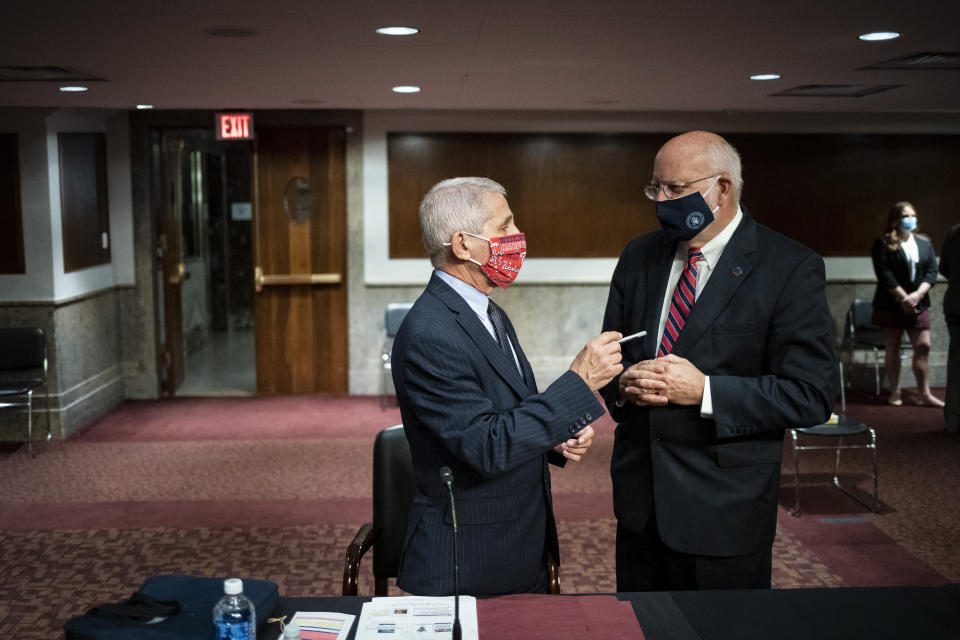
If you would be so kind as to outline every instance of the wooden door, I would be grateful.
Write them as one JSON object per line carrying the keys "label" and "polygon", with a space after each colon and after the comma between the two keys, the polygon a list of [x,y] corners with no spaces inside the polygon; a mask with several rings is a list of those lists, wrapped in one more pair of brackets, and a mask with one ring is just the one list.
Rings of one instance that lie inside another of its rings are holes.
{"label": "wooden door", "polygon": [[348,384],[346,248],[345,132],[343,128],[258,128],[254,159],[255,327],[257,390],[260,394],[347,393]]}
{"label": "wooden door", "polygon": [[162,258],[164,343],[162,349],[163,384],[162,389],[165,394],[173,395],[184,380],[184,360],[181,297],[182,285],[187,276],[182,255],[182,216],[183,200],[182,163],[184,159],[184,141],[169,134],[164,134],[161,139],[162,169],[162,218],[159,242]]}

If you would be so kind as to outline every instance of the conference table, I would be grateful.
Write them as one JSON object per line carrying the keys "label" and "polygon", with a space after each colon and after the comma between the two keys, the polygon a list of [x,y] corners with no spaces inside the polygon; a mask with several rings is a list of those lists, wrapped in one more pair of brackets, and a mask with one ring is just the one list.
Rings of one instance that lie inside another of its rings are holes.
{"label": "conference table", "polygon": [[[816,640],[833,638],[852,639],[960,639],[960,583],[934,587],[883,587],[724,591],[699,591],[607,594],[603,601],[629,603],[646,640]],[[559,618],[552,623],[524,627],[518,624],[516,633],[484,633],[493,625],[492,615],[487,613],[490,625],[485,625],[484,612],[492,610],[482,605],[497,604],[499,598],[478,601],[480,639],[507,638],[538,639],[640,637],[632,625],[605,623],[602,619],[585,633],[578,621]],[[278,605],[279,614],[290,616],[297,611],[335,611],[359,616],[362,605],[370,597],[326,597],[318,598],[282,597]],[[544,596],[528,597],[518,615],[535,617],[538,607],[556,611],[558,606],[572,611],[571,600],[593,596]],[[348,638],[354,640],[355,627]]]}

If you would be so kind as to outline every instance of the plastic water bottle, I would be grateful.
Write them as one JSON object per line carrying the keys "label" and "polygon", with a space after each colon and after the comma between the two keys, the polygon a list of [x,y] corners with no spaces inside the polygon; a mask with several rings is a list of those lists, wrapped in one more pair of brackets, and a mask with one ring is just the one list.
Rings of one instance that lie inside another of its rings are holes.
{"label": "plastic water bottle", "polygon": [[255,640],[256,634],[256,620],[254,604],[243,594],[242,580],[234,578],[224,581],[224,596],[218,601],[213,610],[213,620],[216,640]]}

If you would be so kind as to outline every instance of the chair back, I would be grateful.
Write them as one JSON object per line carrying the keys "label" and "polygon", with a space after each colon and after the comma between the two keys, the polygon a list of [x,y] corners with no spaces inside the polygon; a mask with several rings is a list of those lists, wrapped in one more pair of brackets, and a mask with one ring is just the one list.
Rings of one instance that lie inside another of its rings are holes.
{"label": "chair back", "polygon": [[385,313],[385,331],[388,338],[395,337],[407,313],[413,305],[413,303],[388,303]]}
{"label": "chair back", "polygon": [[44,368],[45,356],[45,345],[43,329],[38,328],[1,328],[0,333],[0,371],[9,372]]}
{"label": "chair back", "polygon": [[852,314],[852,322],[854,327],[858,329],[869,328],[877,328],[872,322],[872,313],[873,311],[872,300],[863,298],[857,298],[852,302],[850,310]]}
{"label": "chair back", "polygon": [[848,311],[848,330],[850,339],[857,345],[883,347],[884,343],[883,329],[872,323],[873,306],[872,300],[863,298],[855,298]]}
{"label": "chair back", "polygon": [[401,424],[383,429],[375,438],[373,460],[373,525],[380,530],[379,538],[373,546],[373,573],[376,578],[397,577],[402,548],[406,530],[409,510],[416,492],[416,484],[409,446]]}

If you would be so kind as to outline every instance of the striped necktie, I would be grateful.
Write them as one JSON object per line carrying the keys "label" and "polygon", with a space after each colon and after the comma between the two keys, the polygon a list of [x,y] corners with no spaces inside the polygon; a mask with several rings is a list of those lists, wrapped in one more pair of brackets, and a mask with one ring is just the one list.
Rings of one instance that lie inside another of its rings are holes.
{"label": "striped necktie", "polygon": [[514,358],[505,327],[504,316],[502,309],[497,306],[492,300],[489,300],[488,309],[488,315],[494,328],[498,344],[510,362],[514,362]]}
{"label": "striped necktie", "polygon": [[672,298],[666,320],[663,335],[658,352],[658,357],[663,357],[670,353],[694,305],[696,294],[697,270],[696,263],[703,258],[701,251],[695,248],[688,248],[688,258]]}

